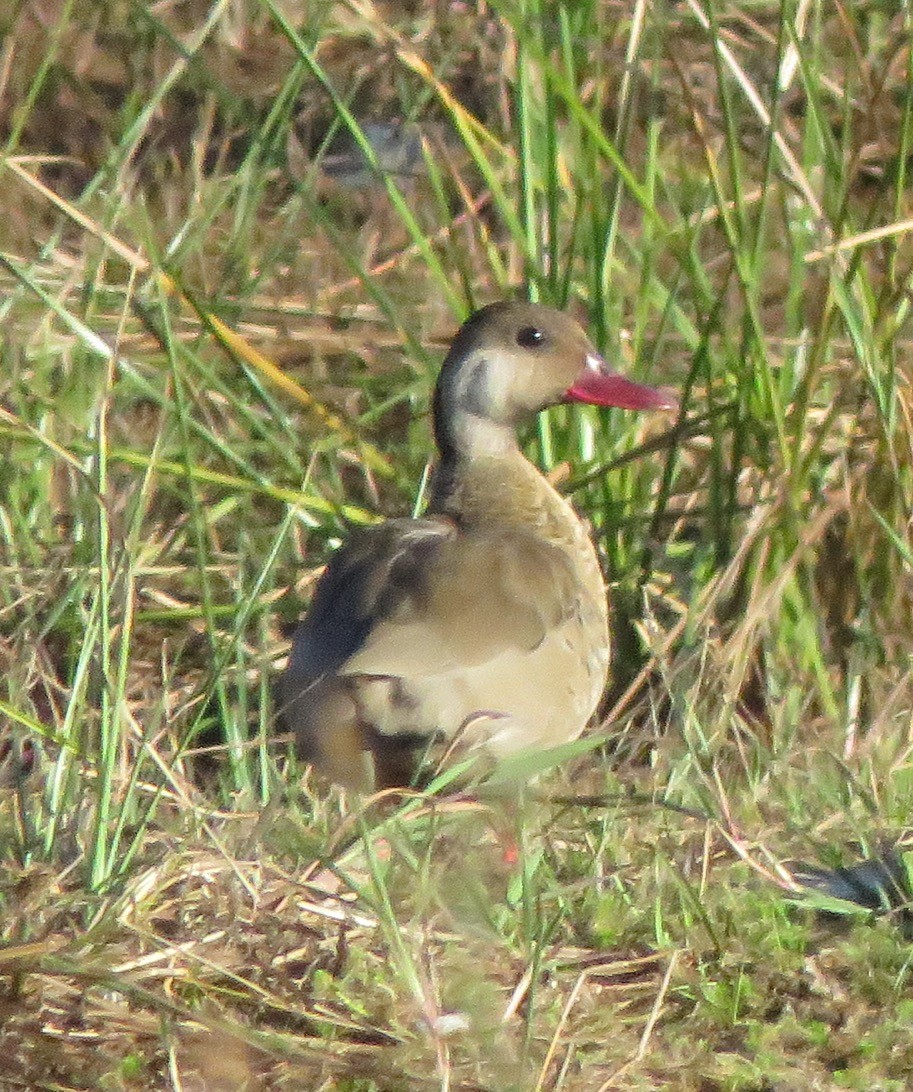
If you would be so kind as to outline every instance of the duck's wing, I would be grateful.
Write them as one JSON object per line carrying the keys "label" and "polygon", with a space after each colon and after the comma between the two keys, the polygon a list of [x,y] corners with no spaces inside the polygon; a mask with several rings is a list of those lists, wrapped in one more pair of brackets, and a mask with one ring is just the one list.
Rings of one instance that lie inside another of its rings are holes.
{"label": "duck's wing", "polygon": [[309,610],[295,631],[286,676],[292,676],[303,686],[337,672],[348,659],[362,647],[374,628],[394,610],[428,557],[440,550],[440,544],[452,533],[447,525],[438,520],[391,520],[377,526],[355,530],[344,545],[335,552],[318,582]]}
{"label": "duck's wing", "polygon": [[452,532],[397,556],[379,593],[374,621],[360,645],[341,666],[342,673],[424,677],[482,664],[508,650],[535,650],[551,629],[576,608],[577,597],[572,569],[564,552],[524,531],[499,529],[459,534]]}
{"label": "duck's wing", "polygon": [[524,531],[500,529],[489,532],[460,533],[447,520],[396,520],[356,532],[331,560],[318,585],[309,611],[295,632],[287,673],[304,685],[331,674],[428,675],[482,662],[508,648],[532,649],[575,607],[575,578],[565,552]]}

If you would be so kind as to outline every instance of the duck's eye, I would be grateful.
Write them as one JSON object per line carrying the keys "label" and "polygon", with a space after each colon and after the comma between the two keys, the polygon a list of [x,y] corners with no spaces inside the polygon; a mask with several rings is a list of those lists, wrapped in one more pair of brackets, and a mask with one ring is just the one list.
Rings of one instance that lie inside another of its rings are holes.
{"label": "duck's eye", "polygon": [[545,335],[541,329],[533,326],[529,326],[520,329],[516,336],[516,341],[518,345],[526,349],[534,349],[542,346],[545,341]]}

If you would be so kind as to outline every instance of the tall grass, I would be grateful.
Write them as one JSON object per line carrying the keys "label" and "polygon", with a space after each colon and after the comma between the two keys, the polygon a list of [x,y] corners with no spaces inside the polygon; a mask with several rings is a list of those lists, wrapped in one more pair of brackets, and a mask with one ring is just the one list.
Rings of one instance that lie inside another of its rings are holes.
{"label": "tall grass", "polygon": [[[0,700],[0,897],[21,1019],[14,1065],[22,1080],[162,1083],[192,1072],[301,1087],[684,1088],[832,1087],[900,1087],[911,1040],[902,1020],[884,1025],[883,1000],[909,1011],[907,962],[891,933],[851,932],[841,951],[780,899],[790,855],[836,863],[900,835],[910,822],[910,661],[909,162],[913,125],[908,14],[885,5],[626,5],[515,0],[475,6],[288,5],[270,1],[199,8],[65,4],[42,21],[26,4],[3,19],[0,269],[0,617],[4,687]],[[675,423],[576,408],[550,411],[524,439],[590,520],[612,584],[615,660],[603,721],[580,753],[553,768],[518,815],[505,818],[496,796],[469,802],[448,791],[385,808],[321,790],[274,736],[269,685],[318,570],[351,524],[419,508],[429,452],[428,397],[446,340],[471,307],[513,293],[576,310],[608,356],[637,377],[678,387],[683,409]],[[77,982],[86,983],[89,1038],[109,1045],[93,1060],[71,1043],[53,1064],[39,1050]],[[378,132],[421,141],[402,173]],[[124,1032],[112,1038],[104,1007],[117,994]],[[853,1031],[830,1052],[824,1032],[842,1021]],[[353,157],[348,179],[325,168],[339,154]],[[201,1046],[192,1012],[220,1048]]]}

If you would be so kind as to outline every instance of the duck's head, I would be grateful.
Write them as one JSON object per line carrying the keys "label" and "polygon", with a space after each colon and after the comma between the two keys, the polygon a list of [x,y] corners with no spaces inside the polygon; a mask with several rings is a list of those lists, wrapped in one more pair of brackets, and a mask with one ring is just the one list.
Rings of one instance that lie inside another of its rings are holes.
{"label": "duck's head", "polygon": [[461,327],[443,363],[435,393],[434,416],[436,439],[444,459],[507,451],[515,445],[514,430],[518,423],[551,405],[572,401],[628,409],[673,409],[677,401],[666,392],[625,378],[611,369],[576,322],[566,314],[546,306],[521,302],[498,302],[476,311]]}

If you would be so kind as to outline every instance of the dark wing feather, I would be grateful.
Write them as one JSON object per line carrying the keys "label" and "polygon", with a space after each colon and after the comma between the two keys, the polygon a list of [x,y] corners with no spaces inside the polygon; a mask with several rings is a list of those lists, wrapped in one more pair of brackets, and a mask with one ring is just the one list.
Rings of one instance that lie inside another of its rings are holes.
{"label": "dark wing feather", "polygon": [[296,689],[301,690],[309,684],[337,671],[362,645],[379,620],[395,612],[401,598],[414,592],[419,573],[442,543],[454,534],[452,525],[436,520],[400,519],[354,532],[345,545],[334,554],[318,583],[310,608],[294,633],[287,676],[293,676]]}

